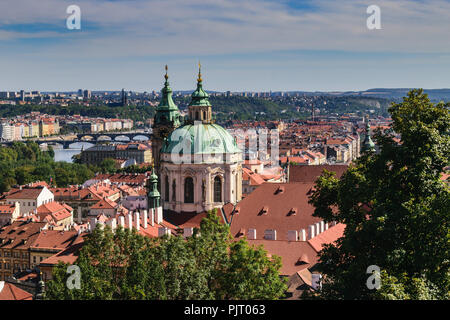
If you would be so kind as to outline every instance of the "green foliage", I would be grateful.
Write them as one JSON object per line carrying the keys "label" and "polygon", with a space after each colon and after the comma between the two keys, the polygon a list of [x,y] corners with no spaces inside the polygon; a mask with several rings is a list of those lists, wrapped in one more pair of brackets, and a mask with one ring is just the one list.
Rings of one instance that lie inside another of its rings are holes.
{"label": "green foliage", "polygon": [[46,299],[125,299],[129,300],[140,299],[150,300],[199,299],[277,299],[285,292],[286,286],[280,277],[278,271],[281,266],[280,259],[276,257],[270,260],[262,248],[252,249],[245,241],[233,242],[227,225],[221,224],[216,214],[210,213],[201,223],[200,229],[194,229],[194,235],[186,240],[179,236],[168,236],[152,239],[137,234],[135,230],[131,232],[120,227],[113,233],[107,226],[103,229],[98,226],[88,237],[76,262],[81,270],[81,289],[69,290],[65,285],[69,275],[65,273],[68,265],[59,264],[54,270],[54,278],[48,284]]}
{"label": "green foliage", "polygon": [[116,170],[116,164],[115,160],[111,158],[107,158],[102,161],[99,166],[101,170],[102,173],[114,173]]}
{"label": "green foliage", "polygon": [[84,165],[61,162],[55,162],[53,159],[54,153],[52,149],[48,151],[41,151],[38,145],[34,142],[15,142],[9,147],[0,147],[0,192],[8,191],[14,184],[26,184],[36,181],[44,181],[49,182],[52,178],[58,187],[64,187],[70,184],[81,184],[94,176],[94,170],[98,169]]}
{"label": "green foliage", "polygon": [[[395,297],[403,298],[447,298],[450,287],[448,272],[450,264],[450,188],[439,179],[449,161],[450,149],[450,120],[448,106],[441,103],[433,105],[422,90],[412,90],[402,103],[392,105],[389,111],[392,115],[394,131],[401,135],[401,144],[396,143],[391,133],[377,132],[374,138],[380,149],[379,155],[371,152],[362,155],[339,180],[332,174],[326,173],[318,179],[310,201],[315,207],[314,215],[329,221],[336,221],[346,224],[345,236],[334,245],[329,245],[321,252],[319,269],[326,277],[321,294],[323,298],[342,299],[367,299]],[[393,293],[385,288],[384,295],[368,289],[365,283],[369,275],[365,272],[370,265],[378,265],[386,274],[385,280],[392,283],[400,283],[400,291]],[[417,289],[427,287],[430,294],[418,294]]]}
{"label": "green foliage", "polygon": [[[399,278],[393,276],[389,276],[384,270],[381,274],[381,282],[382,284],[380,289],[376,291],[375,296],[376,299],[389,300],[434,300],[443,299],[447,300],[450,299],[450,292],[444,293],[435,285],[430,281],[429,281],[425,275],[418,277],[409,278],[406,274],[402,274]],[[450,277],[450,272],[447,272],[447,278]]]}

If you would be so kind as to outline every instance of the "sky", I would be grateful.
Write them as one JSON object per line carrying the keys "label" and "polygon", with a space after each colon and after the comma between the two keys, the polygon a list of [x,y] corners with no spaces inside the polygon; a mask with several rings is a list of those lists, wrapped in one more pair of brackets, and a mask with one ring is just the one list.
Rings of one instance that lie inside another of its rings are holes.
{"label": "sky", "polygon": [[[169,81],[173,90],[194,90],[199,61],[201,61],[205,89],[216,91],[347,91],[374,88],[450,88],[450,0],[338,0],[276,0],[38,0],[1,0],[0,5],[0,90],[75,91],[79,89],[151,91],[160,90],[163,84],[164,66],[169,66]],[[66,25],[68,5],[78,5],[81,11],[81,30],[69,30]],[[380,9],[381,29],[368,29],[366,21],[372,15],[367,13],[369,5],[377,5]]]}

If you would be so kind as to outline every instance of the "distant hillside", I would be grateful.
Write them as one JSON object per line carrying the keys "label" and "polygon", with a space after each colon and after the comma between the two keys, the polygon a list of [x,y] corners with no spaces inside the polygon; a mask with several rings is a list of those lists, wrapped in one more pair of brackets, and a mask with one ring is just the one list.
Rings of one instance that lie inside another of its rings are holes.
{"label": "distant hillside", "polygon": [[[380,98],[387,99],[393,101],[398,101],[402,99],[413,88],[376,88],[363,91],[332,92],[298,92],[310,96],[323,95],[330,96],[328,95],[337,96],[350,96],[365,97]],[[450,101],[450,89],[444,89],[424,89],[424,92],[429,95],[430,100],[434,102],[443,101],[447,102]]]}

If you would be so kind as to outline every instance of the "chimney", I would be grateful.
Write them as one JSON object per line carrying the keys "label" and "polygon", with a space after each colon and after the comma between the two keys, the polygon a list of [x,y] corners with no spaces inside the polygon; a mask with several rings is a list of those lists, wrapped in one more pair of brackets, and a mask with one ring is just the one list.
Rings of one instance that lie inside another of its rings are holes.
{"label": "chimney", "polygon": [[325,231],[325,222],[322,220],[320,223],[320,231],[321,233]]}
{"label": "chimney", "polygon": [[295,230],[289,230],[288,233],[287,238],[288,236],[288,241],[298,241],[298,232]]}
{"label": "chimney", "polygon": [[147,229],[148,223],[148,214],[147,210],[143,210],[143,228],[146,229]]}
{"label": "chimney", "polygon": [[192,236],[193,234],[193,228],[191,227],[187,227],[185,228],[184,228],[183,232],[183,236],[186,238]]}
{"label": "chimney", "polygon": [[108,220],[107,223],[107,224],[111,229],[113,232],[116,228],[117,224],[117,220],[114,218],[112,218]]}
{"label": "chimney", "polygon": [[320,222],[316,222],[318,223],[315,223],[315,234],[316,236],[320,234],[321,233],[320,230]]}
{"label": "chimney", "polygon": [[305,229],[301,229],[300,231],[299,238],[300,236],[300,241],[306,241],[307,239],[307,234]]}
{"label": "chimney", "polygon": [[155,208],[156,213],[155,216],[155,223],[157,224],[161,224],[163,221],[163,214],[162,207],[159,207]]}
{"label": "chimney", "polygon": [[154,208],[151,208],[150,211],[150,216],[149,218],[151,226],[154,226],[155,217],[154,212]]}
{"label": "chimney", "polygon": [[315,237],[315,225],[313,224],[314,225],[309,225],[309,238],[307,239],[311,239]]}
{"label": "chimney", "polygon": [[256,229],[249,229],[248,231],[247,238],[250,240],[256,240]]}
{"label": "chimney", "polygon": [[132,226],[132,219],[133,221],[132,217],[132,213],[130,212],[127,216],[127,225],[131,232]]}
{"label": "chimney", "polygon": [[171,234],[171,233],[170,229],[169,229],[165,227],[159,227],[158,230],[158,237],[162,237],[162,236],[166,235],[170,236]]}
{"label": "chimney", "polygon": [[95,229],[97,220],[95,217],[91,217],[90,219],[89,226],[90,231],[93,231]]}
{"label": "chimney", "polygon": [[120,217],[119,215],[119,225],[123,228],[125,228],[125,217],[121,215]]}
{"label": "chimney", "polygon": [[137,210],[134,214],[135,222],[135,227],[138,232],[140,231],[140,215],[138,211]]}
{"label": "chimney", "polygon": [[328,230],[329,226],[329,224],[327,223],[325,223],[325,230]]}

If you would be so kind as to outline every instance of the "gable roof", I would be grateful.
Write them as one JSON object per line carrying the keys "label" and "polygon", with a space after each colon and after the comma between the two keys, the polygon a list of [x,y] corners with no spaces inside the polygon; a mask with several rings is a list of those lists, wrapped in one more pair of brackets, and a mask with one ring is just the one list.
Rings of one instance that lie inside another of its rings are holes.
{"label": "gable roof", "polygon": [[[246,240],[250,245],[256,247],[262,245],[271,257],[275,255],[281,257],[282,262],[282,266],[280,270],[280,275],[290,276],[302,270],[313,267],[317,263],[318,259],[316,251],[312,248],[308,242],[302,241],[290,241],[268,240]],[[299,264],[298,261],[301,257],[307,257],[308,263],[303,263]]]}
{"label": "gable roof", "polygon": [[[275,229],[277,233],[277,240],[287,240],[287,234],[289,230],[296,230],[307,229],[309,225],[321,221],[321,219],[311,216],[314,211],[314,207],[308,203],[308,195],[313,187],[313,183],[264,183],[249,195],[238,203],[232,217],[231,228],[231,232],[234,237],[238,236],[239,230],[247,230],[250,228],[257,230],[256,235],[257,239],[263,239],[264,231],[270,229]],[[293,207],[297,209],[295,214],[292,214]],[[238,215],[235,211],[239,211]]]}
{"label": "gable roof", "polygon": [[331,227],[313,238],[308,240],[308,243],[318,252],[323,248],[324,244],[329,244],[333,243],[341,237],[343,237],[345,229],[345,225],[341,223],[339,223],[334,226]]}
{"label": "gable roof", "polygon": [[69,246],[74,242],[78,235],[76,231],[64,231],[50,230],[46,230],[41,232],[30,247],[32,249],[44,249],[61,250],[65,249]]}
{"label": "gable roof", "polygon": [[43,189],[44,188],[24,188],[21,190],[15,190],[7,195],[6,195],[5,199],[37,199],[40,194],[42,193]]}
{"label": "gable roof", "polygon": [[32,294],[25,291],[21,289],[10,283],[4,281],[0,281],[0,300],[32,300]]}
{"label": "gable roof", "polygon": [[92,206],[91,205],[91,209],[113,209],[117,207],[117,203],[110,201],[106,199],[102,199]]}

